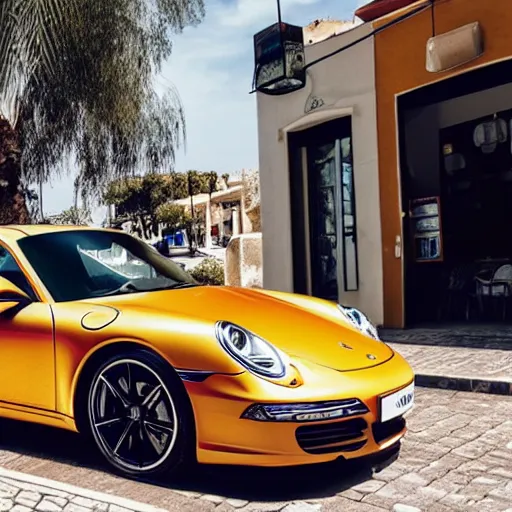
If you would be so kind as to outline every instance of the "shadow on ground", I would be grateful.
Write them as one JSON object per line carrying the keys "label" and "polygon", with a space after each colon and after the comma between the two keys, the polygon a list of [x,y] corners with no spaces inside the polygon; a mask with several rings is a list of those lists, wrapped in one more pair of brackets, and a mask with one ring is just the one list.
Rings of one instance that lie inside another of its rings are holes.
{"label": "shadow on ground", "polygon": [[[336,463],[282,469],[268,468],[256,468],[197,465],[172,480],[160,478],[151,481],[135,482],[134,485],[144,486],[149,483],[162,489],[189,491],[251,501],[280,501],[314,499],[333,496],[355,485],[371,478],[372,470],[368,464]],[[34,466],[34,461],[50,461],[68,466],[71,473],[76,466],[91,472],[91,480],[98,480],[98,474],[110,474],[110,469],[106,465],[94,446],[80,435],[65,431],[2,419],[0,423],[0,463],[8,468],[30,473],[30,465]],[[13,453],[16,457],[13,464],[5,463]],[[67,474],[66,481],[70,483],[72,479]]]}

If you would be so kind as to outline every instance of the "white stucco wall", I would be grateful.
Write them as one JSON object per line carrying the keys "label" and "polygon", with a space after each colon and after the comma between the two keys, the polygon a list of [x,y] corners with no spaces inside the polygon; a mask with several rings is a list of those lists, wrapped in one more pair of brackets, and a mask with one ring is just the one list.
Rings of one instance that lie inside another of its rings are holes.
{"label": "white stucco wall", "polygon": [[[358,244],[359,276],[359,292],[343,292],[340,301],[363,309],[375,323],[383,323],[383,287],[378,175],[374,49],[373,37],[349,49],[310,68],[306,88],[281,97],[268,96],[258,93],[258,122],[261,200],[263,240],[263,283],[265,288],[293,292],[292,242],[287,134],[287,127],[293,124],[292,130],[305,129],[307,124],[314,125],[337,116],[352,112],[353,148]],[[351,31],[306,48],[306,63],[346,45],[370,32],[371,25],[362,25]],[[312,113],[305,114],[305,106],[311,93],[323,100],[325,105]]]}

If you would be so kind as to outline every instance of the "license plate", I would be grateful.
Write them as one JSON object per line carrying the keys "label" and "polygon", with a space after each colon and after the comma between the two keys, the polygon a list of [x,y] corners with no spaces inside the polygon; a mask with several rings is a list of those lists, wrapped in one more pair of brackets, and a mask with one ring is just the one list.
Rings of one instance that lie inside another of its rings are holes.
{"label": "license plate", "polygon": [[404,414],[414,406],[414,382],[409,385],[409,386],[391,394],[381,398],[381,422],[385,422],[391,420]]}

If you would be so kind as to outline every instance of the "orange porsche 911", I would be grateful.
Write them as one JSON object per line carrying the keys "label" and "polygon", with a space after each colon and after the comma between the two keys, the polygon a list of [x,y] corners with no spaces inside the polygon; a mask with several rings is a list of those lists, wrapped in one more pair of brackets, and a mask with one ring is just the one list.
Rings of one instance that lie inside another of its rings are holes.
{"label": "orange porsche 911", "polygon": [[361,312],[323,300],[292,294],[250,289],[200,286],[181,268],[146,243],[118,230],[47,226],[5,226],[0,228],[0,416],[64,428],[90,436],[113,469],[137,477],[176,469],[184,463],[195,460],[200,463],[269,466],[298,465],[364,457],[395,457],[406,428],[404,415],[412,409],[414,398],[414,374],[404,359],[379,339],[376,330]]}

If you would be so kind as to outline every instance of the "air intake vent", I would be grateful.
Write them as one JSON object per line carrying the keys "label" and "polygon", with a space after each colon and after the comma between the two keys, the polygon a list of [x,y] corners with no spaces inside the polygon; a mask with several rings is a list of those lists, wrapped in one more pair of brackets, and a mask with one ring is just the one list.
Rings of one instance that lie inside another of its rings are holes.
{"label": "air intake vent", "polygon": [[366,421],[360,418],[321,425],[311,425],[299,427],[296,431],[296,438],[299,445],[305,452],[312,454],[320,454],[355,451],[363,447],[367,441],[364,431],[368,428]]}
{"label": "air intake vent", "polygon": [[404,418],[400,417],[384,423],[376,423],[372,426],[373,434],[375,441],[380,444],[389,439],[400,433],[406,427],[406,422]]}

